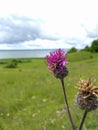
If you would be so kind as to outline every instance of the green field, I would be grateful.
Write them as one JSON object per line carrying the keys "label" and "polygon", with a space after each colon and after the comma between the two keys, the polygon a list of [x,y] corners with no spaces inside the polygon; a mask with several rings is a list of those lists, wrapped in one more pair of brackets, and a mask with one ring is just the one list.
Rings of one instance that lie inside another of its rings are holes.
{"label": "green field", "polygon": [[[71,130],[71,127],[67,113],[68,112],[62,112],[62,109],[66,109],[65,106],[63,94],[60,81],[53,76],[47,69],[46,62],[45,64],[45,59],[19,59],[22,61],[18,63],[18,64],[17,68],[5,68],[6,64],[12,59],[4,59],[0,60],[0,130],[41,130],[41,128],[47,128],[44,130]],[[67,93],[67,95],[73,119],[78,127],[81,120],[81,119],[83,111],[79,109],[75,103],[75,95],[76,95],[78,90],[77,90],[76,86],[77,82],[80,78],[86,79],[91,76],[93,80],[95,80],[94,84],[98,87],[98,53],[82,52],[78,52],[76,53],[71,53],[67,55],[67,59],[70,63],[67,67],[69,71],[69,75],[64,79]],[[88,113],[85,123],[83,127],[83,130],[98,130],[98,110],[97,110],[90,113]]]}

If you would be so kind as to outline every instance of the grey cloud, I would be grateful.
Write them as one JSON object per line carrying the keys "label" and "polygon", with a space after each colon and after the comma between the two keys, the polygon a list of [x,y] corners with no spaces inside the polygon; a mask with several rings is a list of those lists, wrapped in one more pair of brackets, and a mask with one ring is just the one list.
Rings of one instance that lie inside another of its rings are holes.
{"label": "grey cloud", "polygon": [[40,38],[44,40],[45,39],[54,41],[59,40],[59,36],[58,38],[55,34],[49,35],[51,34],[45,34],[45,32],[42,32],[40,36],[42,37]]}
{"label": "grey cloud", "polygon": [[39,24],[35,19],[35,21],[29,18],[23,17],[9,16],[11,17],[4,18],[0,18],[0,43],[17,43],[26,41],[31,40],[35,40],[35,39],[40,37],[40,28]]}
{"label": "grey cloud", "polygon": [[87,37],[96,39],[97,37],[98,39],[98,29],[96,29],[94,30],[89,32],[88,30],[87,35]]}
{"label": "grey cloud", "polygon": [[72,47],[78,48],[79,49],[80,48],[84,48],[87,44],[85,41],[85,39],[74,38],[70,38],[68,39],[64,39],[66,40],[64,41]]}
{"label": "grey cloud", "polygon": [[76,46],[79,42],[80,44],[80,40],[75,38],[68,38],[70,39],[65,39],[65,42],[72,46]]}
{"label": "grey cloud", "polygon": [[11,15],[8,17],[4,18],[0,18],[0,43],[7,43],[9,44],[14,43],[12,44],[16,43],[20,43],[22,42],[29,41],[39,39],[55,40],[58,38],[55,36],[50,35],[46,34],[42,28],[41,29],[41,24],[42,24],[41,20],[37,19],[32,19],[27,17],[21,16],[23,17],[19,16]]}
{"label": "grey cloud", "polygon": [[98,38],[98,24],[97,22],[95,26],[92,30],[92,28],[87,28],[84,24],[83,27],[86,32],[88,38],[93,38],[94,39]]}

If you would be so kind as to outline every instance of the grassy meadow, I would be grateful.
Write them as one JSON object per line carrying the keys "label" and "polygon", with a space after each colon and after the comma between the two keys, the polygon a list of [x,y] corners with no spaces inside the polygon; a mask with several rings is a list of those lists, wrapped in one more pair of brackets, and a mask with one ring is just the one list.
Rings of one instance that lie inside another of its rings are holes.
{"label": "grassy meadow", "polygon": [[[64,112],[61,110],[66,109],[62,90],[60,80],[55,78],[47,69],[46,62],[45,64],[45,59],[19,59],[22,61],[18,63],[18,64],[17,68],[5,68],[6,64],[12,59],[1,59],[0,62],[0,130],[40,130],[45,127],[45,130],[71,130],[71,127],[68,116],[66,111]],[[78,52],[76,53],[71,53],[67,55],[67,59],[70,63],[67,66],[67,67],[69,71],[69,75],[64,79],[67,93],[67,95],[73,119],[77,126],[79,126],[83,112],[83,111],[79,109],[75,103],[75,95],[76,95],[78,90],[77,90],[76,86],[77,82],[80,78],[86,79],[90,77],[95,80],[94,84],[98,87],[98,53],[82,52]],[[83,130],[98,130],[98,110],[89,113],[87,116],[85,123],[83,127]]]}

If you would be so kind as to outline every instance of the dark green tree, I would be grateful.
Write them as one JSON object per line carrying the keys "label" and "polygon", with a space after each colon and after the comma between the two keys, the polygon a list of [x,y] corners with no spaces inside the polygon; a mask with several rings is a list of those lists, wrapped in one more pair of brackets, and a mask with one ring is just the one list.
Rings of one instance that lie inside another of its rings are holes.
{"label": "dark green tree", "polygon": [[91,51],[91,47],[87,46],[85,46],[85,48],[80,51]]}
{"label": "dark green tree", "polygon": [[74,47],[73,47],[67,52],[70,53],[77,52],[77,49]]}
{"label": "dark green tree", "polygon": [[93,41],[91,45],[91,52],[98,52],[98,39],[97,39]]}

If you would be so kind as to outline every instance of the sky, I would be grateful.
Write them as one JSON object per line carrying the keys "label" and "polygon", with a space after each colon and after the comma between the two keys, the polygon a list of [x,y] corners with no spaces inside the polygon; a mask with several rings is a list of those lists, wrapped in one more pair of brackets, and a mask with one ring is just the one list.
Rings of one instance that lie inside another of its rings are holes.
{"label": "sky", "polygon": [[0,0],[0,49],[46,49],[59,48],[63,48],[68,49],[74,47],[78,49],[82,49],[86,46],[90,46],[93,40],[97,39],[98,37],[98,0]]}

